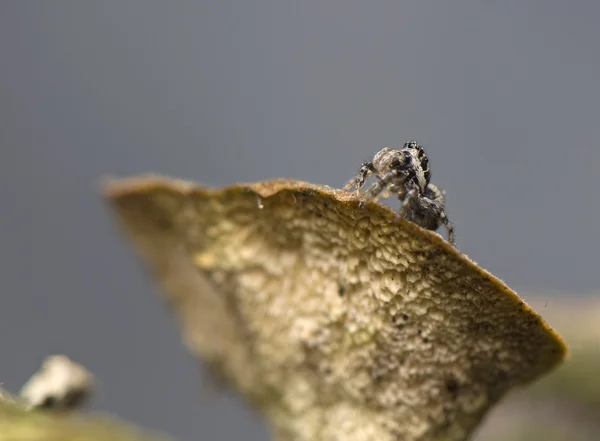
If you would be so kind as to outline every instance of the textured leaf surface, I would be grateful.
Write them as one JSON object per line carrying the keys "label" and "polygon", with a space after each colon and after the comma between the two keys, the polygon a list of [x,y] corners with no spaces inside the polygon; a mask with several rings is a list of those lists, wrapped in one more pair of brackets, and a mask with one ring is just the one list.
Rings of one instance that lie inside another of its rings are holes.
{"label": "textured leaf surface", "polygon": [[157,278],[181,324],[188,347],[261,412],[278,440],[320,441],[387,440],[463,440],[472,432],[489,408],[514,386],[529,383],[562,361],[566,348],[558,336],[508,287],[449,245],[441,236],[397,218],[390,209],[375,202],[361,210],[351,194],[298,181],[278,180],[211,190],[187,182],[154,176],[108,181],[105,194],[125,232]]}

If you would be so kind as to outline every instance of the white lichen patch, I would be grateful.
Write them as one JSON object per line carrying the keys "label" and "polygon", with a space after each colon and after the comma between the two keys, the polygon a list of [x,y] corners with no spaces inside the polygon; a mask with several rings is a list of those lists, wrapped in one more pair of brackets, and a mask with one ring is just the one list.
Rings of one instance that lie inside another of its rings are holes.
{"label": "white lichen patch", "polygon": [[28,381],[22,388],[19,394],[32,408],[39,408],[68,411],[74,410],[83,406],[92,394],[94,382],[94,376],[80,364],[75,362],[63,355],[54,355],[46,358],[41,367]]}

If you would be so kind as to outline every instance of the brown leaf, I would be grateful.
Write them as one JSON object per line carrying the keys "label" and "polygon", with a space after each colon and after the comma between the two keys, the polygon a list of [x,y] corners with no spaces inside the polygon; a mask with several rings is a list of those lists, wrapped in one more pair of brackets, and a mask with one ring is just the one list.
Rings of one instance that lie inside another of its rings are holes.
{"label": "brown leaf", "polygon": [[309,441],[463,440],[472,432],[489,408],[514,386],[529,383],[562,361],[566,350],[562,340],[509,288],[447,243],[441,236],[400,219],[387,207],[374,203],[361,210],[352,194],[298,181],[277,180],[210,190],[187,182],[160,177],[148,176],[106,183],[106,196],[130,239],[155,274],[179,320],[189,348],[249,401],[266,417],[276,439]]}

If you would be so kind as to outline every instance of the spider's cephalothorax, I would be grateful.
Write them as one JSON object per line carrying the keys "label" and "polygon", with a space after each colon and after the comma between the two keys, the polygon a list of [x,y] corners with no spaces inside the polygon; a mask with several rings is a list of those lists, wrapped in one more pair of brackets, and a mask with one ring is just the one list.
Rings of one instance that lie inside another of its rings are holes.
{"label": "spider's cephalothorax", "polygon": [[386,190],[397,195],[402,203],[402,207],[398,215],[426,229],[435,230],[444,223],[448,231],[448,240],[454,245],[454,232],[445,212],[445,203],[443,193],[434,185],[430,183],[431,173],[429,167],[429,160],[422,146],[416,140],[405,143],[402,149],[393,149],[386,147],[379,151],[374,157],[372,161],[363,163],[357,176],[347,183],[344,189],[349,190],[356,187],[356,194],[360,198],[360,192],[368,176],[374,174],[378,180],[367,191],[364,203],[375,200]]}

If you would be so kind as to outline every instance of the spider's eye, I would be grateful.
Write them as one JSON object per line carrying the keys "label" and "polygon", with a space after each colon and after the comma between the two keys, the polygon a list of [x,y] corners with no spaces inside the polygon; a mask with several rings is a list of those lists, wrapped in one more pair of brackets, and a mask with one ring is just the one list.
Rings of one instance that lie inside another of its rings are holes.
{"label": "spider's eye", "polygon": [[391,167],[399,167],[401,164],[400,159],[398,157],[394,157],[391,162]]}

